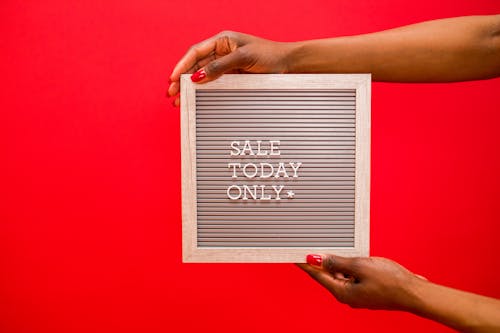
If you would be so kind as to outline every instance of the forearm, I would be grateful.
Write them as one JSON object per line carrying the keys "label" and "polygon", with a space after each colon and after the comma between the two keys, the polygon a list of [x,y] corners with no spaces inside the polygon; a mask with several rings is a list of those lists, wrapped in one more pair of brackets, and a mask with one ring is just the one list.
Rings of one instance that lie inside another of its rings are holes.
{"label": "forearm", "polygon": [[298,42],[290,44],[290,52],[287,61],[289,72],[331,73],[372,73],[374,81],[415,82],[445,82],[492,78],[500,75],[500,15],[494,16],[471,16],[430,21],[375,33],[355,36]]}
{"label": "forearm", "polygon": [[413,305],[409,311],[415,314],[444,324],[462,332],[500,332],[500,300],[482,296],[446,287],[435,284],[423,280],[413,287],[412,293],[415,295]]}

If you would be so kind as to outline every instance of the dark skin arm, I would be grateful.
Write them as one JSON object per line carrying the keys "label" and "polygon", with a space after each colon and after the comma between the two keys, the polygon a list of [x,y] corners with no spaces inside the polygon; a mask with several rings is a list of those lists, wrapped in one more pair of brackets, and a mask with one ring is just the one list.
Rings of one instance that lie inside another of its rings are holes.
{"label": "dark skin arm", "polygon": [[500,300],[474,294],[435,284],[415,274],[393,261],[383,258],[348,258],[330,255],[317,255],[313,265],[300,263],[297,265],[326,288],[338,300],[355,308],[398,310],[406,311],[439,322],[462,332],[500,332]]}
{"label": "dark skin arm", "polygon": [[[179,82],[181,73],[191,73],[193,81],[203,83],[213,80],[225,73],[372,73],[373,80],[393,82],[447,82],[484,79],[500,76],[500,15],[461,17],[431,21],[364,35],[287,43],[276,42],[241,33],[225,31],[191,47],[171,73],[168,95],[174,97],[174,104],[179,105]],[[500,332],[500,301],[434,284],[414,274],[395,262],[382,258],[345,258],[329,255],[319,256],[321,264],[316,266],[305,264],[298,265],[325,287],[340,301],[356,308],[403,310],[437,321],[464,332]]]}
{"label": "dark skin arm", "polygon": [[[401,82],[447,82],[493,78],[500,75],[500,14],[489,16],[472,16],[435,20],[369,34],[353,36],[285,43],[272,41],[241,33],[226,31],[192,46],[176,66],[170,76],[171,83],[168,89],[168,96],[176,96],[179,91],[179,81],[181,73],[205,73],[198,76],[200,83],[207,82],[215,79],[224,73],[234,72],[245,73],[371,73],[374,81]],[[178,105],[178,97],[173,101]]]}

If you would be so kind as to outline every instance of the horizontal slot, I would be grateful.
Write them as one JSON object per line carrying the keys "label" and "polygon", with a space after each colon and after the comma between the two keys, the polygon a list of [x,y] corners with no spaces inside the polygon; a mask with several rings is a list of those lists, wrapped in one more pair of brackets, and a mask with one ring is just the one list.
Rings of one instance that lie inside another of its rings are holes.
{"label": "horizontal slot", "polygon": [[327,242],[315,241],[299,242],[295,241],[273,242],[269,241],[265,242],[260,242],[250,241],[244,242],[240,241],[235,243],[225,241],[227,242],[198,242],[197,245],[199,247],[204,247],[208,248],[215,247],[248,247],[257,248],[284,247],[288,248],[293,247],[308,247],[306,248],[315,247],[327,247],[329,248],[334,247],[338,247],[351,248],[355,245],[353,241],[349,242]]}
{"label": "horizontal slot", "polygon": [[198,123],[209,122],[210,120],[224,122],[231,122],[235,120],[247,120],[252,119],[252,121],[260,122],[271,121],[278,121],[292,119],[301,120],[322,121],[326,120],[355,119],[355,114],[353,112],[349,114],[314,114],[310,113],[298,114],[278,114],[274,113],[270,114],[257,114],[253,113],[237,114],[207,114],[209,113],[201,114],[197,114],[196,118]]}
{"label": "horizontal slot", "polygon": [[288,216],[286,220],[281,216],[270,216],[263,218],[250,218],[246,216],[233,216],[229,221],[219,216],[206,216],[203,218],[198,220],[198,225],[226,225],[224,224],[233,225],[243,225],[247,224],[258,225],[285,225],[289,226],[298,225],[323,225],[338,226],[353,225],[354,221],[354,215],[350,216],[308,216],[310,217]]}

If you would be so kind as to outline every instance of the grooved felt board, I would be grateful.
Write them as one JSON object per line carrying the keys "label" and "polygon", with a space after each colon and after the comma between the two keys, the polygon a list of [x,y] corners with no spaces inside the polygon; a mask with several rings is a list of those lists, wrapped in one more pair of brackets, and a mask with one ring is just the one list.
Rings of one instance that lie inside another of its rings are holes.
{"label": "grooved felt board", "polygon": [[272,75],[226,75],[214,82],[202,85],[192,83],[187,75],[182,77],[182,120],[183,206],[183,259],[187,262],[303,262],[306,254],[320,251],[348,255],[368,255],[369,247],[370,105],[370,74]]}

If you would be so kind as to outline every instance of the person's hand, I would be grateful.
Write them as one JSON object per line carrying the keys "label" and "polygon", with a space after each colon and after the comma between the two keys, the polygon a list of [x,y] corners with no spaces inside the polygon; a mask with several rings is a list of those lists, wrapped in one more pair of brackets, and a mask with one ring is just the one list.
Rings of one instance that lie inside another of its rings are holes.
{"label": "person's hand", "polygon": [[167,92],[168,96],[176,96],[174,100],[174,105],[179,106],[179,99],[178,95],[180,86],[179,82],[181,73],[192,73],[192,79],[194,82],[203,83],[213,80],[225,73],[283,73],[287,72],[287,62],[286,60],[289,48],[287,43],[276,42],[241,33],[228,31],[224,31],[214,36],[191,47],[175,67],[170,77],[170,84]]}
{"label": "person's hand", "polygon": [[426,283],[423,277],[416,275],[397,263],[388,259],[375,257],[365,258],[349,258],[331,255],[309,255],[307,259],[308,264],[296,264],[331,292],[337,300],[354,308],[382,309],[391,310],[411,310],[415,305],[415,291],[420,283]]}

